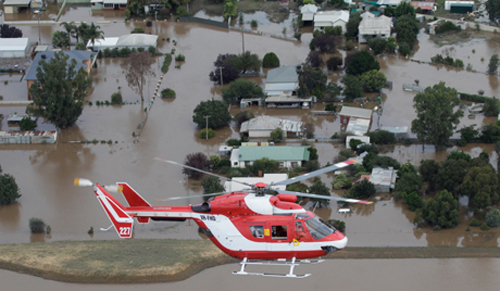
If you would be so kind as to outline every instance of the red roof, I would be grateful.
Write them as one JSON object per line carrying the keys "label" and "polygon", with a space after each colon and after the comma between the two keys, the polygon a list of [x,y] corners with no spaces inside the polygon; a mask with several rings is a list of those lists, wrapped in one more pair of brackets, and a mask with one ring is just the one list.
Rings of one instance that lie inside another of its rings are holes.
{"label": "red roof", "polygon": [[433,9],[435,2],[433,1],[411,1],[410,3],[415,9],[419,8],[423,10],[433,10]]}

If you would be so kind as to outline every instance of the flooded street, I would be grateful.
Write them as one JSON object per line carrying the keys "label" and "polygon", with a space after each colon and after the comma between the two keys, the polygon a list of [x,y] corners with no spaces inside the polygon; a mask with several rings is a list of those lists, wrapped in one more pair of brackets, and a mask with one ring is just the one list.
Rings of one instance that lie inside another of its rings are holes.
{"label": "flooded street", "polygon": [[[156,156],[180,162],[190,153],[202,152],[208,155],[216,154],[220,145],[230,138],[239,138],[238,129],[234,125],[218,130],[216,137],[208,141],[198,138],[198,130],[192,120],[192,111],[202,100],[221,99],[221,86],[212,84],[208,76],[218,55],[227,53],[238,54],[242,52],[242,32],[193,23],[161,21],[148,28],[144,22],[123,23],[122,12],[96,12],[81,6],[68,6],[59,21],[85,20],[97,22],[108,38],[130,33],[136,27],[144,27],[147,33],[159,33],[158,50],[167,54],[173,49],[187,58],[177,69],[174,61],[161,83],[160,89],[173,88],[178,96],[173,100],[155,99],[149,113],[145,113],[139,96],[129,88],[120,66],[122,59],[101,59],[91,73],[94,78],[93,88],[88,98],[94,105],[86,106],[76,125],[60,131],[58,144],[52,145],[0,145],[0,162],[3,172],[14,176],[22,194],[17,204],[0,207],[0,244],[44,241],[117,239],[115,231],[102,232],[98,228],[107,228],[110,224],[90,188],[75,188],[72,180],[78,176],[106,185],[126,181],[153,205],[167,205],[155,199],[167,197],[198,194],[202,192],[199,181],[187,180],[179,167],[155,161]],[[481,283],[481,290],[497,290],[500,278],[492,271],[500,269],[500,259],[469,259],[460,260],[330,260],[319,266],[299,267],[313,273],[313,277],[303,280],[281,280],[279,290],[305,288],[324,291],[323,282],[352,290],[400,290],[419,290],[423,288],[468,290]],[[500,246],[500,229],[464,231],[469,223],[464,222],[454,229],[435,231],[429,228],[415,228],[412,223],[414,215],[401,201],[395,201],[386,193],[374,205],[355,205],[351,214],[338,214],[334,203],[328,208],[315,210],[322,217],[346,221],[349,246]],[[381,117],[374,114],[373,130],[381,126],[410,126],[416,115],[412,106],[415,92],[403,91],[402,84],[412,84],[416,78],[424,88],[442,81],[461,92],[476,94],[478,90],[485,90],[485,96],[500,96],[499,77],[413,62],[394,55],[378,57],[382,70],[393,84],[393,89],[384,89]],[[268,34],[281,34],[283,26],[289,26],[293,15],[280,24],[274,24],[258,12],[254,15],[245,15],[245,22],[257,18],[264,35],[244,34],[245,50],[258,54],[261,59],[267,52],[275,52],[283,65],[296,65],[306,61],[312,32],[303,33],[302,42],[289,41],[273,38]],[[228,265],[207,270],[186,281],[169,284],[140,285],[143,290],[157,290],[171,287],[177,290],[192,290],[192,286],[210,282],[211,288],[253,290],[256,286],[264,289],[273,279],[229,276],[236,265]],[[403,163],[410,162],[416,165],[423,159],[444,160],[451,150],[462,150],[477,158],[482,151],[489,153],[492,166],[497,167],[498,156],[493,145],[477,144],[436,152],[433,146],[415,144],[394,146],[385,153]],[[313,116],[308,109],[271,109],[253,106],[247,109],[258,115],[269,115],[314,124],[317,139],[328,138],[340,130],[340,120],[335,116]],[[491,54],[500,53],[497,36],[490,34],[491,38],[475,39],[456,45],[453,54],[479,71],[485,71]],[[168,238],[201,239],[193,222],[136,224],[134,231],[135,238]],[[0,270],[0,280],[8,282],[8,290],[26,290],[35,286],[40,290],[94,290],[95,286],[58,283]],[[26,86],[20,75],[0,75],[0,91],[6,101],[27,100]],[[437,46],[424,34],[420,34],[419,49],[411,58],[426,61],[446,48]],[[322,165],[333,161],[344,146],[337,143],[315,142]],[[50,237],[29,234],[28,220],[32,217],[42,218],[53,229]],[[146,105],[150,102],[161,75],[160,70],[164,57],[155,57],[154,69],[157,75],[151,78],[145,91]],[[111,94],[120,91],[128,104],[119,106],[96,106],[96,101],[110,100]],[[49,43],[53,32],[63,28],[58,25],[40,25],[42,43]],[[469,119],[466,113],[459,127],[475,124],[491,123],[496,119],[477,115],[475,119]],[[38,40],[38,29],[36,25],[14,25],[33,41]],[[24,113],[24,107],[1,106],[0,114]],[[147,115],[148,120],[136,144],[132,134]],[[101,290],[134,289],[138,286],[98,285]],[[168,205],[199,204],[201,197],[184,201],[171,201]],[[21,14],[10,20],[4,13],[5,21],[36,19],[30,14]],[[96,139],[97,144],[76,144],[67,142]],[[49,10],[44,13],[46,20],[56,17],[57,11]],[[53,129],[40,119],[38,129]],[[323,110],[325,105],[319,101],[312,109]],[[329,184],[334,176],[326,174],[322,179]],[[86,233],[91,226],[97,231],[92,237]],[[259,84],[264,84],[264,77],[251,78]],[[1,130],[10,130],[5,117]],[[242,110],[233,106],[230,113],[236,114]],[[463,213],[462,222],[471,218]],[[364,280],[357,280],[353,275],[361,276]],[[330,78],[338,79],[336,71]]]}

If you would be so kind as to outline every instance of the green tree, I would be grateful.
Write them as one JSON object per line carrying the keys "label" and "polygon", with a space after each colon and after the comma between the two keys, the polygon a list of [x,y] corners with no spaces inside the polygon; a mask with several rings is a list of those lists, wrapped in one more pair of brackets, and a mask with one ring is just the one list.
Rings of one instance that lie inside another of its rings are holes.
{"label": "green tree", "polygon": [[[402,197],[402,193],[410,193],[414,192],[418,193],[420,190],[424,182],[423,178],[420,176],[415,172],[408,172],[401,175],[400,178],[396,184],[395,189],[395,197],[399,198]],[[399,176],[399,172],[398,170],[398,174]]]}
{"label": "green tree", "polygon": [[357,37],[359,33],[359,25],[362,19],[359,15],[359,13],[355,12],[356,13],[351,13],[351,14],[347,23],[346,24],[346,37],[349,39],[353,39]]}
{"label": "green tree", "polygon": [[131,32],[131,34],[141,34],[145,33],[145,32],[144,28],[140,27],[135,27]]}
{"label": "green tree", "polygon": [[334,71],[338,70],[342,65],[343,61],[341,57],[336,56],[332,56],[326,61],[326,65],[329,70]]}
{"label": "green tree", "polygon": [[262,174],[267,173],[274,173],[278,171],[279,167],[279,162],[267,158],[263,158],[258,160],[254,161],[250,168],[251,173],[256,176],[258,175],[261,170]]}
{"label": "green tree", "polygon": [[67,35],[71,38],[71,37],[75,37],[76,38],[78,28],[75,23],[74,21],[68,22],[65,21],[60,23],[60,26],[63,26],[66,31]]}
{"label": "green tree", "polygon": [[143,90],[145,86],[147,81],[146,77],[151,76],[156,76],[152,68],[152,61],[151,54],[147,51],[143,51],[130,54],[128,58],[123,61],[120,66],[125,74],[126,79],[129,87],[141,96],[141,102],[144,102]]}
{"label": "green tree", "polygon": [[374,167],[378,167],[385,168],[393,167],[395,169],[399,169],[400,165],[398,161],[393,158],[385,156],[380,156],[373,152],[369,152],[363,159],[362,165],[367,170],[365,171],[371,172]]}
{"label": "green tree", "polygon": [[78,43],[80,38],[81,38],[84,44],[87,44],[89,39],[88,35],[87,34],[89,26],[89,25],[84,22],[82,22],[78,27],[76,31],[75,36],[77,40]]}
{"label": "green tree", "polygon": [[280,65],[280,61],[276,54],[274,52],[270,52],[265,55],[262,61],[262,67],[265,68],[272,68],[279,67]]}
{"label": "green tree", "polygon": [[500,211],[497,209],[491,209],[486,215],[486,224],[490,227],[499,227],[500,225]]}
{"label": "green tree", "polygon": [[412,48],[417,40],[417,36],[419,31],[418,23],[415,17],[408,14],[405,14],[396,19],[395,28],[397,32],[396,38],[399,43],[408,43]]}
{"label": "green tree", "polygon": [[[315,177],[314,179],[314,183],[309,187],[309,193],[314,194],[328,196],[330,196],[330,191],[329,189],[324,182],[323,183],[319,177]],[[329,200],[327,199],[314,198],[310,198],[310,202],[311,201],[318,203],[319,207],[327,207],[329,204]]]}
{"label": "green tree", "polygon": [[114,104],[119,104],[123,103],[123,101],[122,94],[120,92],[116,92],[111,95],[111,103]]}
{"label": "green tree", "polygon": [[92,47],[96,46],[95,45],[95,41],[99,39],[104,39],[104,33],[101,29],[100,31],[100,26],[96,25],[92,22],[90,26],[88,28],[86,32],[86,35],[92,44]]}
{"label": "green tree", "polygon": [[460,186],[463,182],[464,178],[467,173],[470,166],[470,163],[462,159],[458,160],[452,159],[447,159],[441,163],[438,174],[436,178],[436,182],[437,190],[441,189],[445,189],[456,196],[457,198],[460,190]]}
{"label": "green tree", "polygon": [[460,187],[461,193],[469,197],[469,207],[474,210],[481,210],[499,202],[499,184],[498,177],[494,170],[490,165],[488,165],[481,167],[473,167],[469,169],[463,180],[463,182]]}
{"label": "green tree", "polygon": [[33,233],[44,233],[45,231],[46,224],[45,223],[42,219],[33,217],[29,219],[29,226],[32,234]]}
{"label": "green tree", "polygon": [[452,228],[459,224],[459,205],[457,200],[453,198],[452,194],[445,190],[443,190],[436,195],[435,199],[429,199],[426,204],[422,211],[422,215],[424,220],[428,223],[432,225],[435,229],[448,228]]}
{"label": "green tree", "polygon": [[436,188],[437,179],[440,168],[440,164],[438,163],[434,160],[421,160],[420,164],[419,169],[418,169],[421,176],[423,177],[424,181],[428,183],[428,189],[433,192]]}
{"label": "green tree", "polygon": [[236,68],[239,72],[239,73],[244,74],[248,72],[259,72],[262,64],[257,54],[253,54],[249,51],[245,51],[245,52],[237,56],[234,56],[229,58],[224,62]]}
{"label": "green tree", "polygon": [[343,94],[345,97],[347,101],[351,101],[355,99],[363,96],[363,83],[360,77],[352,75],[343,75],[345,76],[341,79],[341,83],[343,83],[345,87],[344,86]]}
{"label": "green tree", "polygon": [[[218,177],[212,176],[207,176],[201,181],[201,185],[203,189],[203,194],[207,194],[224,192],[225,190]],[[213,196],[208,196],[204,197],[205,201],[212,197],[216,196],[215,195]]]}
{"label": "green tree", "polygon": [[385,38],[376,37],[369,40],[368,41],[368,47],[372,49],[376,56],[384,52],[386,49],[388,42]]}
{"label": "green tree", "polygon": [[332,186],[333,189],[338,190],[345,188],[350,188],[352,185],[352,179],[347,176],[347,175],[343,173],[339,173],[341,174],[336,175],[333,181],[331,182]]}
{"label": "green tree", "polygon": [[488,0],[486,3],[486,9],[488,13],[490,21],[497,23],[500,18],[500,2],[496,0]]}
{"label": "green tree", "polygon": [[496,75],[498,71],[499,63],[500,65],[500,60],[498,54],[493,54],[490,59],[488,66],[488,74],[492,75]]}
{"label": "green tree", "polygon": [[[203,153],[202,152],[199,152],[195,153],[187,154],[184,164],[191,167],[201,170],[206,171],[210,170],[210,161],[208,157]],[[183,168],[182,173],[193,179],[199,180],[203,177],[203,173],[202,173],[198,171],[187,168]]]}
{"label": "green tree", "polygon": [[279,127],[276,128],[276,129],[271,132],[270,136],[272,141],[275,142],[279,142],[285,139],[285,132]]}
{"label": "green tree", "polygon": [[206,127],[206,120],[205,116],[210,116],[208,119],[208,127],[215,129],[222,127],[228,124],[231,120],[231,115],[228,109],[227,105],[224,101],[216,100],[209,100],[207,101],[202,101],[194,110],[193,120],[198,126],[200,128]]}
{"label": "green tree", "polygon": [[87,72],[81,67],[77,73],[75,70],[77,63],[74,59],[68,63],[69,56],[62,52],[57,52],[48,62],[44,60],[40,60],[36,75],[37,81],[29,87],[29,92],[33,98],[33,103],[27,107],[27,112],[32,113],[37,116],[41,116],[59,128],[65,128],[73,125],[81,114],[83,110],[83,101],[92,83],[92,79],[87,77]]}
{"label": "green tree", "polygon": [[378,131],[368,132],[366,135],[370,137],[370,141],[375,144],[393,144],[397,141],[396,140],[394,133],[384,130],[376,130]]}
{"label": "green tree", "polygon": [[70,39],[67,33],[63,31],[55,31],[53,34],[52,39],[52,43],[54,47],[62,47],[60,48],[68,47],[70,43]]}
{"label": "green tree", "polygon": [[235,0],[224,0],[224,4],[223,15],[225,20],[229,19],[231,16],[231,18],[235,18],[237,15],[237,1]]}
{"label": "green tree", "polygon": [[310,158],[310,161],[314,160],[318,160],[319,157],[317,153],[317,149],[313,147],[309,147],[307,150],[309,151],[310,155],[309,160]]}
{"label": "green tree", "polygon": [[410,194],[406,194],[406,192],[403,192],[402,195],[401,195],[405,202],[409,207],[409,208],[411,211],[415,211],[424,207],[425,203],[421,197],[416,193],[418,192],[411,192]]}
{"label": "green tree", "polygon": [[465,141],[467,143],[472,142],[472,141],[477,139],[479,134],[479,131],[474,128],[476,126],[474,123],[473,125],[467,126],[464,127],[457,131],[458,132],[461,134],[461,139]]}
{"label": "green tree", "polygon": [[500,112],[500,100],[494,97],[493,98],[489,98],[484,102],[483,111],[484,115],[487,116],[498,116],[498,115]]}
{"label": "green tree", "polygon": [[363,87],[366,91],[371,92],[377,92],[382,88],[384,87],[387,80],[387,79],[384,73],[377,70],[373,70],[365,72],[361,75],[361,79],[363,84]]}
{"label": "green tree", "polygon": [[359,199],[360,198],[366,198],[371,196],[375,194],[376,190],[374,184],[370,182],[370,181],[366,179],[362,179],[362,180],[354,185],[348,192],[346,197],[349,198]]}
{"label": "green tree", "polygon": [[460,105],[460,101],[456,89],[445,87],[445,84],[442,82],[431,87],[427,87],[424,92],[418,93],[414,98],[414,107],[418,117],[412,121],[411,131],[416,134],[420,140],[433,144],[437,148],[441,148],[449,143],[449,140],[460,121],[459,118],[463,116],[463,111],[459,109],[454,111],[455,107]]}
{"label": "green tree", "polygon": [[37,125],[36,121],[31,121],[33,120],[29,117],[24,117],[19,123],[20,130],[23,131],[29,131],[34,129],[38,126]]}
{"label": "green tree", "polygon": [[326,89],[327,77],[320,68],[314,68],[307,64],[306,63],[298,73],[299,81],[299,88],[297,92],[298,97],[305,98],[309,97],[316,92],[324,93],[325,89]]}
{"label": "green tree", "polygon": [[75,49],[76,50],[82,50],[82,51],[86,50],[86,47],[83,43],[79,42],[77,44],[76,42]]}
{"label": "green tree", "polygon": [[17,199],[21,197],[21,195],[19,192],[19,188],[13,176],[9,174],[1,174],[2,173],[2,169],[0,168],[0,205],[5,204],[10,204],[14,203]]}
{"label": "green tree", "polygon": [[413,16],[411,17],[415,18],[416,14],[414,7],[408,2],[400,2],[400,4],[397,4],[399,5],[395,7],[393,16],[397,18],[401,17],[400,16],[406,15]]}
{"label": "green tree", "polygon": [[380,65],[378,61],[376,61],[373,55],[367,51],[360,51],[355,53],[352,57],[349,58],[349,62],[345,65],[347,65],[346,73],[349,75],[353,75],[357,76],[369,71],[374,70],[380,70]]}
{"label": "green tree", "polygon": [[264,96],[264,92],[263,92],[262,88],[252,81],[246,80],[241,78],[229,83],[231,84],[227,87],[222,88],[222,92],[223,98],[228,104],[233,104],[240,103],[241,99],[250,98],[260,98]]}

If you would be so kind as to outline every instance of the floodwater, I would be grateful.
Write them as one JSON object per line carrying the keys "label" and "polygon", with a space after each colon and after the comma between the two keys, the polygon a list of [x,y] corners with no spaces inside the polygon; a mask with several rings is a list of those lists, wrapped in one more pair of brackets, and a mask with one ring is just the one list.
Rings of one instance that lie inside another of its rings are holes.
{"label": "floodwater", "polygon": [[[154,205],[163,205],[155,199],[173,196],[201,194],[200,182],[187,180],[176,166],[155,161],[154,156],[183,162],[186,155],[195,152],[215,154],[226,139],[240,137],[234,125],[218,130],[216,137],[208,141],[198,138],[198,130],[192,120],[193,109],[203,100],[221,99],[221,87],[210,82],[208,76],[219,53],[242,53],[242,36],[240,32],[191,23],[162,21],[147,28],[144,22],[98,23],[109,38],[129,33],[134,27],[145,27],[147,33],[159,34],[159,50],[167,54],[173,49],[187,58],[177,69],[174,62],[162,80],[160,69],[164,57],[156,57],[153,67],[157,74],[149,80],[144,93],[148,109],[146,113],[138,95],[128,87],[120,67],[121,59],[101,59],[91,73],[95,79],[89,99],[95,105],[87,106],[74,127],[60,131],[57,145],[0,145],[0,163],[4,172],[14,175],[23,195],[17,204],[0,207],[0,243],[21,243],[38,241],[116,239],[116,233],[99,231],[110,224],[90,188],[74,188],[73,177],[80,177],[104,184],[126,181]],[[376,204],[365,206],[355,205],[351,214],[337,214],[335,204],[315,211],[322,217],[346,220],[349,246],[499,246],[500,230],[494,229],[485,232],[479,230],[465,231],[466,223],[454,229],[437,231],[415,228],[412,223],[414,213],[385,193]],[[411,105],[415,92],[402,91],[402,85],[418,79],[421,86],[431,86],[441,81],[461,92],[475,93],[482,88],[487,96],[499,96],[498,77],[418,63],[395,56],[380,56],[381,69],[393,83],[393,89],[384,89],[382,97],[382,115],[374,115],[373,129],[383,126],[410,126],[416,115]],[[392,260],[327,262],[330,266],[352,278],[353,270],[367,278],[366,284],[380,282],[372,290],[380,290],[388,283],[378,269],[397,274],[399,270],[420,266],[418,275],[440,286],[440,276],[431,277],[431,270],[447,266],[460,273],[453,280],[459,290],[476,279],[473,275],[482,270],[471,266],[491,265],[485,274],[499,264],[499,260]],[[271,51],[275,52],[283,65],[295,65],[304,61],[309,51],[310,32],[303,35],[303,43],[270,38],[269,33],[281,34],[283,25],[263,22],[258,27],[267,33],[263,35],[244,34],[245,49],[262,56]],[[492,145],[473,144],[462,148],[453,148],[436,152],[432,146],[412,145],[399,145],[389,149],[386,154],[401,161],[418,164],[421,159],[443,160],[450,150],[462,150],[476,157],[483,150],[490,154],[492,166],[499,159]],[[257,115],[265,114],[314,124],[317,139],[328,138],[340,129],[340,123],[336,116],[312,116],[308,109],[269,109],[252,106],[247,109]],[[152,223],[135,227],[134,238],[169,238],[200,239],[195,223],[187,222]],[[498,42],[476,39],[454,46],[454,58],[460,58],[478,70],[484,70],[491,55],[500,49]],[[213,281],[215,286],[227,281],[228,286],[243,286],[241,279],[227,275],[234,266],[224,266],[208,270],[184,282],[154,285],[145,288],[181,287],[210,278],[224,276],[224,280]],[[17,75],[1,75],[0,90],[5,100],[26,100],[26,88]],[[117,16],[93,15],[87,6],[67,10],[60,20],[109,20]],[[419,49],[412,58],[426,61],[443,50],[421,33]],[[315,142],[322,165],[333,161],[344,146],[325,142]],[[42,218],[52,229],[51,237],[29,235],[28,219],[32,217]],[[319,290],[323,279],[336,284],[348,284],[339,275],[337,280],[330,279],[331,272],[320,273],[314,281],[300,281]],[[116,106],[96,106],[96,101],[110,100],[111,93],[121,92],[128,105]],[[25,282],[19,286],[38,284],[40,279],[0,272],[0,278],[9,276],[9,282]],[[152,99],[158,84],[160,89],[171,88],[178,94],[175,100]],[[63,27],[43,25],[41,29],[42,43],[48,43],[53,32]],[[480,115],[471,120],[465,115],[460,126],[493,122],[494,118],[485,118]],[[19,25],[25,35],[36,41],[38,37],[38,26]],[[0,107],[0,114],[24,113],[24,107]],[[186,201],[172,201],[169,205],[197,204],[202,200],[193,198]],[[138,139],[131,136],[146,117],[147,121]],[[49,282],[47,288],[63,289],[68,285]],[[96,139],[97,144],[77,144],[68,142]],[[497,285],[498,279],[495,275],[482,290]],[[39,120],[39,129],[51,129],[50,125]],[[87,233],[91,225],[96,231],[92,238]],[[313,107],[321,111],[325,106],[320,102]],[[391,284],[404,284],[405,280],[391,280]],[[5,118],[1,130],[10,129]],[[471,217],[463,212],[462,221],[468,221]],[[321,177],[328,184],[332,174]],[[455,276],[445,269],[441,276]],[[237,114],[241,109],[232,107],[230,113]],[[359,272],[364,266],[373,266],[365,272]],[[349,284],[365,284],[361,281],[351,280]],[[262,78],[251,78],[262,85]],[[329,77],[336,80],[338,73]],[[257,284],[266,284],[266,278]],[[77,285],[83,290],[89,286]]]}

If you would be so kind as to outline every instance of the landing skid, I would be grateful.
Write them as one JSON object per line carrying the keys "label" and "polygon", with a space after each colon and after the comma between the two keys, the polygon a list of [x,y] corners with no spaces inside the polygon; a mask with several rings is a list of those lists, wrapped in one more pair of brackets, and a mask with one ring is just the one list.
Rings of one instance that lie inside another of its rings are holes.
{"label": "landing skid", "polygon": [[[246,257],[240,262],[241,268],[239,271],[233,271],[233,275],[249,275],[258,276],[273,277],[296,278],[303,278],[308,277],[312,274],[294,274],[294,268],[302,263],[305,264],[317,264],[322,262],[325,260],[298,260],[294,257],[290,262],[285,259],[281,259],[274,261],[249,261]],[[246,265],[264,265],[287,266],[291,267],[288,274],[267,273],[251,272],[245,271]]]}

